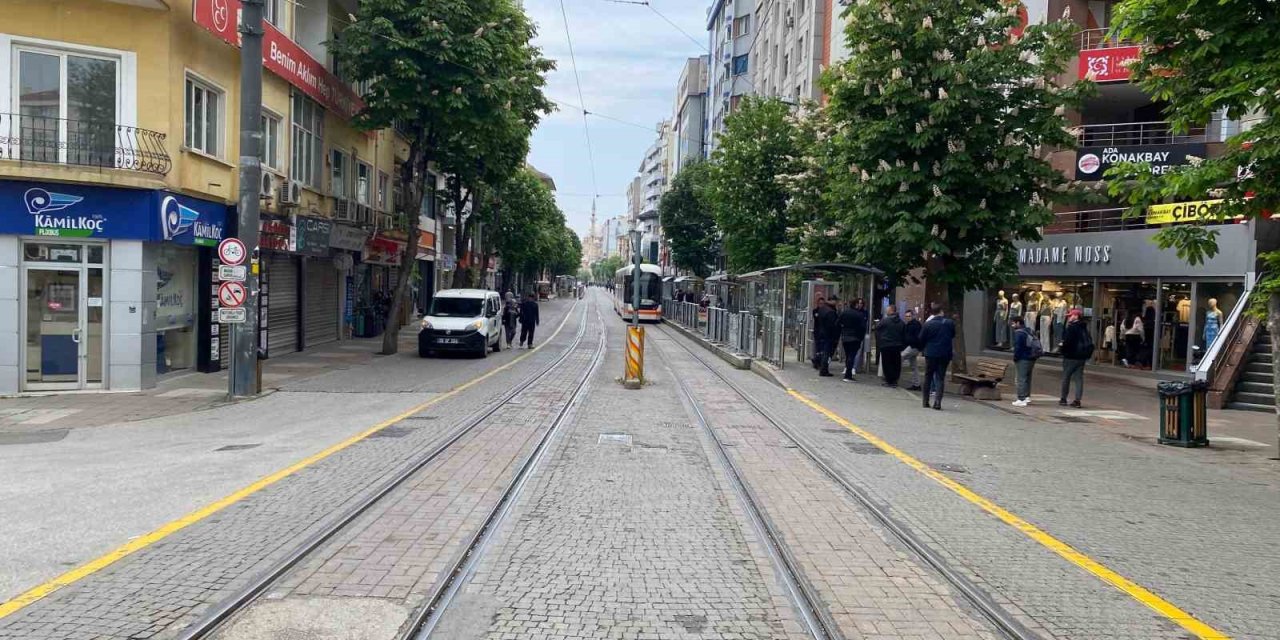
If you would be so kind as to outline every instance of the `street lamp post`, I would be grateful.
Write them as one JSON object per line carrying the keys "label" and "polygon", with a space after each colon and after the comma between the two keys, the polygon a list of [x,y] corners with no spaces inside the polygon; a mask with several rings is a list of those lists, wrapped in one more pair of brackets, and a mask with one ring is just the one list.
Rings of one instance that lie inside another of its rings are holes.
{"label": "street lamp post", "polygon": [[633,325],[639,327],[640,298],[641,290],[640,282],[641,276],[641,248],[640,244],[642,233],[639,228],[633,228],[630,232],[631,239],[633,247],[633,286],[632,303],[633,311]]}

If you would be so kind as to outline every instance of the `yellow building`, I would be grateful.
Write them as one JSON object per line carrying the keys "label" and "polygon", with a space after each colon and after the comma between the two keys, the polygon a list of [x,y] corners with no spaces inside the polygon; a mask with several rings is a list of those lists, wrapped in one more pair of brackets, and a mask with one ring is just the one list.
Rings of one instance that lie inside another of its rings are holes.
{"label": "yellow building", "polygon": [[[152,387],[159,375],[178,370],[216,371],[228,357],[228,326],[217,324],[217,241],[234,234],[239,146],[239,54],[236,33],[237,0],[5,0],[0,30],[0,394],[39,390]],[[264,133],[262,201],[263,332],[269,356],[380,329],[379,307],[393,280],[407,217],[398,211],[395,163],[406,147],[394,131],[362,132],[350,125],[358,93],[336,75],[326,45],[356,10],[356,0],[268,1],[263,90]],[[421,259],[434,258],[434,211],[426,211]]]}

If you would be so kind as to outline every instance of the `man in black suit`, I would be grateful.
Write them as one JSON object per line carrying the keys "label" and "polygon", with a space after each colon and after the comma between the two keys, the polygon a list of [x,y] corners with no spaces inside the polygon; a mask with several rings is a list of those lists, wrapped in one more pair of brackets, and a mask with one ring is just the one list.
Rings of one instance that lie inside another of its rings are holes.
{"label": "man in black suit", "polygon": [[931,315],[925,323],[921,333],[922,350],[926,359],[926,372],[922,390],[922,405],[927,408],[930,406],[930,395],[936,388],[936,396],[933,401],[932,408],[940,411],[945,388],[945,375],[954,354],[953,345],[956,334],[956,327],[954,321],[945,317],[943,307],[938,303],[932,303],[930,307]]}

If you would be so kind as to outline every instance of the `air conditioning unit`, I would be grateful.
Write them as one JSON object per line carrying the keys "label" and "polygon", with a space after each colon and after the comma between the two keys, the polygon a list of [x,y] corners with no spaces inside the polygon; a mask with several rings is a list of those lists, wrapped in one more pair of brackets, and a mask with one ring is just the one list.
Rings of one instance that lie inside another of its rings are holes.
{"label": "air conditioning unit", "polygon": [[350,200],[342,199],[336,199],[334,209],[334,219],[351,222],[355,222],[357,218],[354,204]]}
{"label": "air conditioning unit", "polygon": [[261,174],[260,197],[266,199],[274,196],[278,187],[277,183],[277,179],[275,175],[268,172],[264,172]]}
{"label": "air conditioning unit", "polygon": [[291,180],[280,185],[278,204],[292,206],[296,206],[301,203],[302,185],[297,181]]}
{"label": "air conditioning unit", "polygon": [[357,210],[357,222],[361,224],[371,224],[373,215],[371,206],[366,205],[357,205],[356,212]]}

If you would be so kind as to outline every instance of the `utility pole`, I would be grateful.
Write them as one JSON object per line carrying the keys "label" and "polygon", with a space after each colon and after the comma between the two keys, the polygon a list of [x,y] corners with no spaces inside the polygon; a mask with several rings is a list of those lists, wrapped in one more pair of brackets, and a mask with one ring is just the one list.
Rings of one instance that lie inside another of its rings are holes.
{"label": "utility pole", "polygon": [[241,39],[240,132],[238,216],[238,237],[244,243],[249,255],[247,282],[248,295],[244,306],[247,312],[245,322],[231,325],[232,341],[229,393],[232,397],[254,396],[260,392],[257,373],[259,329],[259,232],[262,130],[263,18],[264,0],[242,0],[240,33]]}
{"label": "utility pole", "polygon": [[633,277],[633,293],[632,297],[633,315],[633,326],[639,328],[639,320],[641,293],[641,262],[642,264],[640,242],[642,235],[640,229],[635,229],[631,233],[634,250]]}

